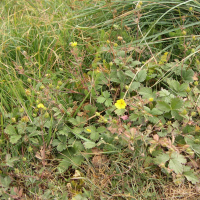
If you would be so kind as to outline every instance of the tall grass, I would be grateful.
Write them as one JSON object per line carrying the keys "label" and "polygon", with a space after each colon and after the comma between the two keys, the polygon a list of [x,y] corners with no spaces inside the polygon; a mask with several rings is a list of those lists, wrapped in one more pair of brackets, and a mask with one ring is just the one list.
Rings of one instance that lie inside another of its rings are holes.
{"label": "tall grass", "polygon": [[[144,67],[150,63],[157,64],[164,52],[171,52],[170,61],[179,60],[198,71],[200,67],[196,63],[200,45],[195,46],[195,51],[191,54],[192,47],[188,43],[194,35],[199,42],[200,24],[200,3],[194,0],[146,1],[139,2],[134,0],[116,1],[89,0],[83,1],[42,0],[38,1],[30,0],[1,0],[0,5],[0,101],[1,139],[6,140],[3,130],[7,124],[12,124],[12,114],[22,110],[34,127],[38,123],[34,118],[37,102],[47,102],[48,107],[53,107],[55,114],[51,116],[51,124],[40,128],[45,132],[48,128],[47,134],[41,136],[47,141],[48,145],[43,144],[42,140],[38,142],[45,148],[50,145],[61,122],[68,124],[69,116],[75,116],[87,103],[94,104],[91,97],[94,80],[89,78],[88,73],[94,73],[94,65],[101,59],[107,61],[114,55],[105,48],[106,42],[118,43],[117,36],[123,37],[124,41],[118,49],[128,49],[132,47],[135,51],[130,50],[128,54],[135,60],[142,61]],[[111,159],[115,161],[111,168],[107,167],[104,172],[110,174],[106,178],[110,181],[113,173],[122,174],[104,187],[100,180],[101,172],[97,173],[99,182],[94,179],[95,174],[90,167],[88,174],[87,188],[83,188],[89,191],[91,186],[95,191],[96,199],[122,199],[133,199],[133,193],[136,199],[161,199],[163,179],[159,181],[150,171],[146,174],[141,170],[139,155],[136,160],[130,160],[136,165],[129,169],[126,164],[130,164],[128,155],[121,150],[121,155],[112,155]],[[51,182],[58,184],[61,189],[52,186],[59,198],[65,192],[65,178],[71,176],[73,169],[65,176],[55,175]],[[46,198],[37,183],[37,193],[30,185],[34,198]],[[4,154],[9,151],[16,155],[20,154],[8,141]],[[70,42],[78,42],[79,52],[70,47]],[[35,155],[29,154],[30,163],[35,161]],[[32,177],[34,172],[26,168]],[[162,81],[158,80],[153,86],[155,86]],[[53,170],[54,166],[50,166],[49,170]],[[162,78],[166,78],[168,71]],[[63,113],[68,113],[66,118]],[[132,181],[129,176],[134,176]],[[125,194],[119,193],[126,190]],[[92,165],[88,160],[88,166]],[[54,159],[57,152],[55,149]],[[87,172],[86,168],[81,171]],[[20,165],[22,171],[24,166]]]}

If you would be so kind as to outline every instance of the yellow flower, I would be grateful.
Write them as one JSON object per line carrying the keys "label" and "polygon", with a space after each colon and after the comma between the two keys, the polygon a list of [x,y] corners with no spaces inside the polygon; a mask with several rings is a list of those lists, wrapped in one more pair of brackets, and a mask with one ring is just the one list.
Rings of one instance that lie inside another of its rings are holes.
{"label": "yellow flower", "polygon": [[91,130],[90,129],[86,129],[86,131],[91,132]]}
{"label": "yellow flower", "polygon": [[38,108],[44,109],[46,107],[41,103],[37,105],[37,109]]}
{"label": "yellow flower", "polygon": [[77,42],[71,42],[70,45],[72,47],[76,47],[77,46]]}
{"label": "yellow flower", "polygon": [[154,101],[154,98],[151,97],[150,99],[149,97],[149,101],[152,102]]}
{"label": "yellow flower", "polygon": [[122,99],[118,100],[117,101],[115,104],[115,105],[117,109],[125,109],[126,105],[125,101]]}

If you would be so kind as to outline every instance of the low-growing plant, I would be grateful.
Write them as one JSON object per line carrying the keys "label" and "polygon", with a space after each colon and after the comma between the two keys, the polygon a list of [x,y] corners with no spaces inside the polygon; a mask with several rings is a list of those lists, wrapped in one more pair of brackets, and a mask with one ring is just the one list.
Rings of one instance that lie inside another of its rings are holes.
{"label": "low-growing plant", "polygon": [[[82,20],[83,10],[76,17],[70,16],[69,26],[78,23],[83,24],[70,35],[69,30],[62,22],[56,22],[53,26],[49,21],[46,28],[39,24],[40,29],[34,26],[20,40],[11,39],[16,44],[13,50],[10,40],[4,40],[5,46],[1,52],[1,76],[0,80],[2,85],[1,96],[1,133],[0,146],[1,150],[0,179],[2,198],[19,198],[23,197],[23,190],[16,185],[21,181],[25,183],[20,186],[26,189],[29,196],[35,193],[34,198],[47,199],[51,198],[66,199],[62,195],[72,199],[107,199],[111,198],[144,199],[158,199],[155,186],[160,189],[161,177],[173,180],[175,185],[182,185],[186,180],[194,184],[200,183],[197,169],[200,152],[200,134],[199,119],[200,115],[199,56],[199,36],[189,27],[195,27],[194,14],[199,12],[199,8],[196,3],[192,6],[181,1],[173,5],[166,3],[156,13],[157,18],[153,17],[149,2],[136,1],[126,4],[120,3],[119,7],[108,1],[104,11],[107,18],[112,18],[112,26],[109,20],[101,24],[103,20],[99,10],[88,10],[88,14]],[[50,43],[50,36],[45,37],[41,36],[52,29],[49,23],[53,28],[54,34]],[[89,19],[94,19],[99,16],[99,20],[90,21],[93,28],[85,28]],[[134,23],[130,24],[127,17],[130,13],[134,14]],[[51,15],[59,20],[58,8],[56,3],[56,14]],[[166,17],[170,12],[174,17],[170,22]],[[184,15],[189,12],[191,19],[185,20]],[[55,184],[60,184],[61,192],[55,188]],[[54,176],[50,175],[49,170],[53,170]],[[150,19],[146,23],[148,12]],[[38,17],[38,24],[43,23]],[[93,30],[98,35],[94,38]],[[29,2],[33,7],[37,4]],[[172,7],[166,10],[166,5]],[[49,178],[49,184],[44,183]],[[23,174],[24,169],[28,171]]]}

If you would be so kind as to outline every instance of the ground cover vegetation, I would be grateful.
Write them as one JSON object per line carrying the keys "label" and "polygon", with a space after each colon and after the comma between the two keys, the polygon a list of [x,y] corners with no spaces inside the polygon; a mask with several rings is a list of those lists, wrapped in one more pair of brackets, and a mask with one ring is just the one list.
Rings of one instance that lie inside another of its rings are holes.
{"label": "ground cover vegetation", "polygon": [[83,1],[39,0],[1,0],[0,5],[0,85],[0,199],[55,199],[64,200],[71,199],[75,200],[100,199],[195,199],[199,197],[200,137],[200,88],[199,84],[200,70],[200,34],[200,3],[194,0],[142,1],[128,0],[124,1],[110,0]]}

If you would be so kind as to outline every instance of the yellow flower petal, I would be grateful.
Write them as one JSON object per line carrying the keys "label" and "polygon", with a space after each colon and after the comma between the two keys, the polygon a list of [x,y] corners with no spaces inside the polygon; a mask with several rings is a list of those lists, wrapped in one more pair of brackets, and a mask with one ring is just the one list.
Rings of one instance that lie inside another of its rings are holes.
{"label": "yellow flower petal", "polygon": [[117,101],[115,104],[115,105],[117,109],[125,109],[126,105],[125,101],[122,99],[118,100]]}

